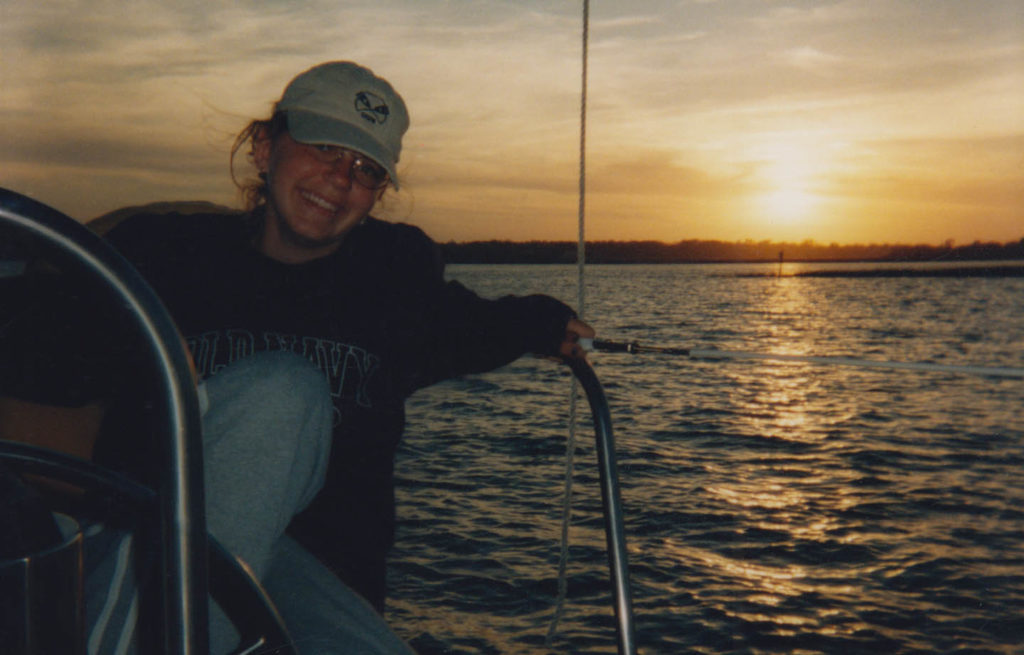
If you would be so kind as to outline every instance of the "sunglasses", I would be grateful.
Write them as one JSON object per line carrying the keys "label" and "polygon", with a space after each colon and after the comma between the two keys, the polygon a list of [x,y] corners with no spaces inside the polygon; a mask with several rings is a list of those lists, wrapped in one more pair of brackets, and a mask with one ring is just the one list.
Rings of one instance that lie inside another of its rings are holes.
{"label": "sunglasses", "polygon": [[350,161],[348,171],[349,177],[365,188],[376,190],[383,188],[389,183],[389,176],[386,170],[378,164],[361,153],[343,147],[324,144],[304,144],[308,152],[320,162],[331,165],[348,157]]}

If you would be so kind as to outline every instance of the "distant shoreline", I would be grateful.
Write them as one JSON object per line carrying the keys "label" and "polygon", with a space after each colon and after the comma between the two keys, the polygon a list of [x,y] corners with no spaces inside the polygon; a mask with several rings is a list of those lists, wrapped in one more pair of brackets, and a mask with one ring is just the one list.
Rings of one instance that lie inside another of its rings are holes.
{"label": "distant shoreline", "polygon": [[[784,263],[944,263],[955,269],[965,262],[989,262],[1024,261],[1024,238],[1017,242],[999,243],[976,243],[960,246],[879,244],[859,245],[817,244],[813,242],[798,243],[701,241],[693,240],[670,244],[653,241],[599,241],[586,243],[585,260],[593,264],[631,264]],[[577,261],[577,245],[573,242],[532,241],[528,242],[494,241],[450,242],[439,244],[445,261],[452,264],[571,264]]]}
{"label": "distant shoreline", "polygon": [[[873,261],[869,262],[837,261],[785,262],[788,264],[833,265],[895,265],[899,267],[852,269],[841,269],[781,272],[776,269],[777,262],[730,262],[726,261],[704,262],[660,262],[653,265],[692,265],[697,266],[723,264],[748,265],[753,264],[772,265],[772,270],[757,272],[722,273],[721,276],[744,278],[993,278],[1024,277],[1024,259],[1018,264],[986,265],[981,261],[963,261],[961,265],[945,266],[943,262],[919,262]],[[504,262],[498,263],[476,262],[447,262],[453,265],[483,266],[494,265],[552,265],[552,262]],[[626,266],[635,265],[652,265],[650,262],[590,263],[596,265]],[[937,267],[922,268],[921,264],[937,264]],[[554,265],[571,265],[567,263],[554,263]]]}
{"label": "distant shoreline", "polygon": [[775,273],[741,274],[736,277],[804,277],[827,278],[895,278],[899,277],[910,278],[940,277],[963,278],[975,278],[1024,277],[1024,260],[1019,265],[975,266],[957,266],[937,268],[877,268],[858,270],[843,269],[835,270],[801,271],[779,275]]}
{"label": "distant shoreline", "polygon": [[[652,240],[617,241],[590,241],[586,243],[586,262],[594,264],[627,264],[792,263],[948,263],[953,267],[963,262],[1004,261],[1024,260],[1024,239],[1003,243],[978,241],[955,247],[951,240],[942,245],[872,244],[819,244],[809,240],[797,243],[747,240],[731,242],[716,240],[687,240],[671,243]],[[577,260],[577,243],[568,241],[522,241],[490,240],[480,241],[439,243],[444,261],[451,264],[574,264]],[[137,214],[190,213],[238,213],[234,209],[206,202],[172,201],[118,209],[89,221],[87,226],[101,235],[125,218]]]}

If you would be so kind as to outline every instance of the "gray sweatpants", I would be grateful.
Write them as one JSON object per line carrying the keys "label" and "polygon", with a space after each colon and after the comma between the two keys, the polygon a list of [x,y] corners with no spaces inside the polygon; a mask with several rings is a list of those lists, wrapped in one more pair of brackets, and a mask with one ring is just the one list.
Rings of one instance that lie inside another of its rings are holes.
{"label": "gray sweatpants", "polygon": [[[235,362],[206,381],[201,390],[208,407],[203,415],[204,469],[208,530],[231,552],[247,563],[261,581],[287,625],[299,652],[303,655],[345,653],[412,653],[369,605],[284,532],[292,517],[309,503],[323,484],[331,442],[332,408],[325,376],[304,358],[288,353],[260,353]],[[133,565],[138,541],[133,535],[96,525],[86,528],[86,610],[88,630],[88,651],[91,655],[135,653],[135,620],[138,612],[137,581]],[[211,654],[229,653],[238,641],[237,633],[217,606],[211,603]]]}

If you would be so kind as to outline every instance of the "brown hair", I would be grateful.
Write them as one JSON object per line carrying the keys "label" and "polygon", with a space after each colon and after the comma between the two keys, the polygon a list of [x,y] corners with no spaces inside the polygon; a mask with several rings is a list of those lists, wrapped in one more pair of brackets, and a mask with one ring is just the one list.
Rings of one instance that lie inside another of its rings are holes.
{"label": "brown hair", "polygon": [[240,152],[247,148],[246,159],[249,163],[253,163],[253,146],[257,138],[267,137],[272,140],[281,134],[287,131],[287,122],[285,112],[276,112],[268,119],[257,119],[250,122],[236,137],[230,151],[230,172],[232,180],[240,192],[245,211],[252,212],[266,203],[267,199],[267,187],[265,176],[261,174],[254,178],[250,177],[241,178],[237,175],[236,162]]}

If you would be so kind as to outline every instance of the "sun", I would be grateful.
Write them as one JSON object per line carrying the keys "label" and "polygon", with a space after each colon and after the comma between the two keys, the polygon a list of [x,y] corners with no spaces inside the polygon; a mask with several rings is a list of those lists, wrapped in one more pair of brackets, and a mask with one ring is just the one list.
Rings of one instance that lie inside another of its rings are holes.
{"label": "sun", "polygon": [[754,197],[754,209],[763,220],[786,224],[806,221],[812,217],[821,200],[815,192],[815,183],[823,168],[820,154],[812,147],[798,143],[787,141],[764,147],[758,154],[760,165],[758,169],[759,187],[763,190]]}
{"label": "sun", "polygon": [[798,184],[789,183],[759,197],[758,204],[767,217],[784,222],[802,220],[809,217],[817,203],[817,198]]}

